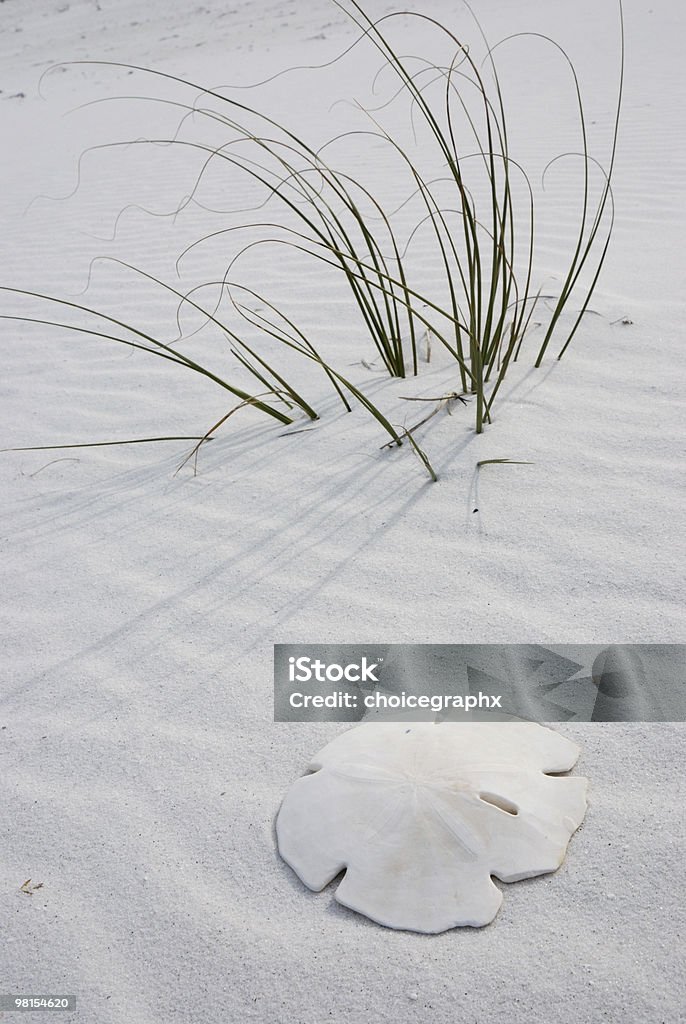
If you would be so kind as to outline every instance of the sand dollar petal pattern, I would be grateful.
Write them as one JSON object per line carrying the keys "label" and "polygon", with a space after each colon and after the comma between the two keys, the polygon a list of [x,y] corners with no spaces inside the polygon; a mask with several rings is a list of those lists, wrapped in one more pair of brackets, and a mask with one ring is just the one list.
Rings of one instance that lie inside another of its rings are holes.
{"label": "sand dollar petal pattern", "polygon": [[503,899],[491,876],[509,882],[556,870],[563,861],[570,837],[582,822],[586,807],[587,779],[551,776],[573,768],[580,748],[560,734],[532,723],[424,723],[391,722],[363,724],[338,736],[313,759],[308,774],[296,781],[284,799],[277,818],[277,835],[280,854],[308,887],[318,892],[342,871],[346,872],[335,893],[338,902],[388,927],[434,934],[460,925],[481,926],[493,920]]}

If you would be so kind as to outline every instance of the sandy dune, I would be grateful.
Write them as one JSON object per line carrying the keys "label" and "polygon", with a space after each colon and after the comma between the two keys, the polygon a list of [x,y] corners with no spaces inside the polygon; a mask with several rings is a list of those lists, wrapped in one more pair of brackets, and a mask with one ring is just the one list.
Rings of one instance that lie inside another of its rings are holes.
{"label": "sandy dune", "polygon": [[[584,747],[578,770],[591,781],[591,809],[558,874],[513,885],[493,926],[429,937],[385,930],[303,887],[276,855],[272,820],[287,785],[341,725],[275,725],[271,719],[273,642],[679,642],[684,640],[683,382],[683,13],[679,4],[626,1],[627,81],[615,183],[616,233],[592,307],[564,361],[515,367],[493,425],[477,438],[469,409],[435,418],[421,436],[441,479],[433,485],[410,450],[380,451],[384,435],[362,409],[342,414],[315,367],[302,375],[323,416],[314,429],[292,436],[249,411],[236,418],[179,473],[187,442],[1,455],[5,613],[0,721],[0,991],[74,992],[83,1024],[244,1021],[358,1024],[380,1021],[676,1022],[683,1019],[683,725],[568,724],[560,729]],[[207,85],[257,82],[285,67],[329,61],[354,39],[354,29],[328,0],[172,3],[11,1],[0,4],[2,283],[77,298],[174,337],[174,303],[151,284],[111,264],[95,263],[87,299],[81,298],[95,256],[112,255],[173,281],[176,257],[194,239],[231,219],[193,204],[175,219],[145,216],[130,203],[161,213],[174,210],[193,187],[198,161],[160,149],[101,150],[83,158],[80,189],[60,203],[34,198],[72,193],[79,154],[88,146],[172,131],[179,113],[131,101],[65,112],[96,97],[164,91],[163,85],[116,69],[76,66],[38,78],[56,60],[104,59],[153,66]],[[201,433],[229,409],[222,390],[163,362],[80,336],[3,322],[3,447]],[[298,257],[265,247],[242,265],[264,291],[286,298],[329,355],[402,424],[416,417],[401,396],[440,394],[455,384],[454,371],[440,355],[415,379],[394,383],[363,365],[373,354],[340,286]],[[617,82],[616,4],[483,0],[475,5],[491,38],[526,29],[552,34],[573,56],[585,93],[594,152],[607,154]],[[537,178],[554,153],[579,146],[568,77],[550,49],[523,40],[502,51],[518,155]],[[361,50],[329,72],[296,72],[248,94],[318,143],[357,124],[352,106],[330,106],[337,98],[367,97],[379,58]],[[560,162],[541,199],[540,280],[556,287],[575,226],[575,161]],[[387,197],[401,192],[388,154],[353,139],[346,160]],[[231,241],[195,249],[181,265],[185,287],[221,274]],[[206,181],[205,205],[235,211],[255,200],[247,183],[216,175]],[[211,332],[192,341],[196,353],[231,374],[231,357]],[[471,32],[470,19],[445,0],[409,5]],[[428,281],[435,270],[429,236],[419,233],[413,258]],[[476,468],[477,461],[495,457],[531,464]],[[17,891],[28,877],[44,885],[30,897]],[[410,52],[426,31],[406,23]],[[376,16],[391,7],[376,0],[367,7]]]}

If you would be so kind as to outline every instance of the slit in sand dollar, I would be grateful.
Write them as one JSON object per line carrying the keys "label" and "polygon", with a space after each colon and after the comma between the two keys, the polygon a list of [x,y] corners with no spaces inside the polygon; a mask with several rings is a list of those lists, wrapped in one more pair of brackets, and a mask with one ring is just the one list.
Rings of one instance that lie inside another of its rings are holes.
{"label": "slit in sand dollar", "polygon": [[340,735],[314,757],[305,776],[295,782],[284,799],[275,824],[280,855],[310,889],[320,891],[345,869],[335,894],[339,903],[387,927],[435,934],[457,926],[482,926],[492,922],[504,897],[491,876],[508,883],[556,870],[562,864],[570,838],[585,817],[587,780],[580,777],[550,777],[571,770],[581,752],[574,743],[554,731],[532,723],[430,723],[386,722],[363,724]]}

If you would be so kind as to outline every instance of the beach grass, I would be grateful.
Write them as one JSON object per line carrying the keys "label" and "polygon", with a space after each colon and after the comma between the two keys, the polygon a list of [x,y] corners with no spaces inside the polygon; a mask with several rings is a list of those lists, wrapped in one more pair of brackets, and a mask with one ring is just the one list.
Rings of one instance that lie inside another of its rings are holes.
{"label": "beach grass", "polygon": [[[180,121],[174,136],[117,141],[93,148],[173,145],[193,150],[201,162],[192,195],[197,191],[209,167],[219,163],[233,174],[246,175],[279,210],[272,218],[220,228],[196,240],[179,255],[177,269],[190,250],[220,235],[240,239],[220,278],[185,291],[123,261],[113,261],[173,296],[179,308],[189,306],[222,332],[238,365],[255,381],[254,393],[235,385],[175,347],[128,322],[78,303],[26,289],[1,288],[56,312],[38,316],[8,313],[1,318],[90,334],[100,340],[129,345],[204,376],[240,401],[198,438],[198,446],[210,439],[237,410],[250,406],[283,425],[303,416],[314,421],[319,415],[300,381],[296,356],[317,364],[347,412],[357,402],[372,416],[397,446],[407,439],[433,480],[437,474],[413,433],[459,396],[469,396],[477,434],[492,420],[493,407],[511,363],[521,358],[534,312],[543,317],[543,336],[532,361],[538,368],[558,335],[557,358],[564,356],[587,311],[607,254],[614,221],[612,188],[624,78],[623,12],[619,2],[621,49],[618,92],[609,157],[606,168],[589,152],[587,123],[580,86],[572,60],[560,45],[539,32],[518,33],[492,47],[467,3],[484,57],[479,63],[465,40],[427,14],[403,12],[405,16],[435,32],[453,53],[449,62],[402,57],[390,40],[391,13],[373,21],[356,0],[332,0],[360,30],[355,45],[371,44],[397,82],[391,101],[405,97],[415,131],[418,122],[441,176],[431,179],[421,167],[415,150],[382,124],[377,111],[360,109],[368,124],[317,146],[266,113],[235,97],[158,70],[115,62],[89,62],[151,76],[194,93],[193,99],[133,97],[179,109]],[[580,214],[562,284],[550,308],[541,305],[543,286],[534,286],[536,239],[535,193],[525,169],[511,156],[504,96],[496,61],[496,49],[523,37],[555,48],[569,69],[578,115],[579,151],[557,156],[581,159]],[[422,336],[441,345],[455,363],[456,392],[437,397],[434,411],[412,427],[394,425],[377,404],[324,356],[320,346],[282,309],[237,276],[239,264],[249,251],[275,245],[309,258],[340,275],[382,367],[390,377],[402,378],[420,373],[419,347]],[[400,238],[391,213],[358,173],[342,170],[324,157],[326,148],[364,134],[385,145],[399,161],[423,212],[408,238]],[[414,283],[409,251],[415,234],[427,228],[440,283],[434,295]],[[279,343],[287,369],[246,337],[220,310],[224,302],[251,332]],[[183,137],[185,124],[199,118],[220,135],[217,145]],[[603,185],[592,201],[590,176],[599,166]],[[476,199],[476,180],[485,185]],[[202,301],[209,289],[214,301]]]}

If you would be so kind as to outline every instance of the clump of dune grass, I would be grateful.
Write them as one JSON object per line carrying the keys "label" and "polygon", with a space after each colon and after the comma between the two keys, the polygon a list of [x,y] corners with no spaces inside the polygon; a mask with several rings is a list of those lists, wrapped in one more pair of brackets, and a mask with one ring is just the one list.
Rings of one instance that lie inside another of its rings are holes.
{"label": "clump of dune grass", "polygon": [[[491,47],[467,3],[485,59],[478,63],[466,41],[428,15],[402,12],[403,16],[430,27],[452,51],[449,62],[401,56],[385,30],[397,13],[372,20],[356,0],[332,0],[361,30],[354,45],[372,45],[397,83],[388,103],[407,100],[414,130],[419,124],[425,140],[420,156],[430,150],[441,174],[430,177],[414,149],[383,125],[380,110],[360,109],[366,126],[318,146],[245,101],[164,72],[112,62],[95,62],[153,77],[187,91],[188,99],[128,97],[179,109],[179,129],[170,137],[116,141],[93,149],[140,146],[182,147],[196,152],[201,163],[190,199],[194,198],[210,165],[247,177],[263,192],[262,206],[276,212],[267,219],[222,227],[197,240],[189,249],[220,236],[237,239],[234,250],[218,279],[184,291],[126,263],[122,266],[147,278],[221,331],[238,363],[256,382],[253,393],[224,379],[168,343],[124,321],[80,304],[26,290],[2,289],[87,320],[7,314],[3,317],[88,333],[103,340],[127,344],[201,374],[240,401],[199,437],[191,456],[239,410],[249,406],[285,425],[302,416],[317,420],[316,408],[299,383],[299,359],[315,363],[347,412],[358,403],[377,421],[395,447],[407,440],[433,480],[437,475],[414,433],[435,415],[470,396],[477,434],[491,421],[494,404],[511,363],[522,357],[535,310],[544,334],[532,357],[537,368],[557,336],[557,359],[566,352],[589,306],[607,254],[614,218],[612,188],[624,73],[623,14],[619,1],[621,48],[618,96],[609,157],[604,169],[589,151],[586,117],[579,82],[571,59],[556,42],[538,33],[520,33]],[[580,217],[560,290],[549,307],[541,305],[542,289],[533,282],[536,236],[535,193],[525,169],[511,156],[504,98],[496,62],[498,48],[524,35],[555,47],[568,68],[578,114],[581,164]],[[380,408],[322,355],[322,347],[273,302],[236,277],[239,264],[248,252],[266,244],[304,255],[341,276],[382,367],[393,378],[419,374],[421,338],[441,346],[455,363],[456,390],[436,398],[433,410],[411,427],[393,425]],[[356,173],[341,169],[325,154],[352,136],[367,136],[387,147],[399,164],[422,214],[407,238],[399,238],[394,215]],[[416,284],[410,255],[412,243],[418,231],[428,231],[440,279],[435,294]],[[229,326],[228,312],[248,330],[278,343],[286,367],[247,340],[242,326]],[[186,126],[200,120],[219,135],[212,144],[183,135]],[[602,178],[599,195],[591,199],[591,172],[599,166]]]}

